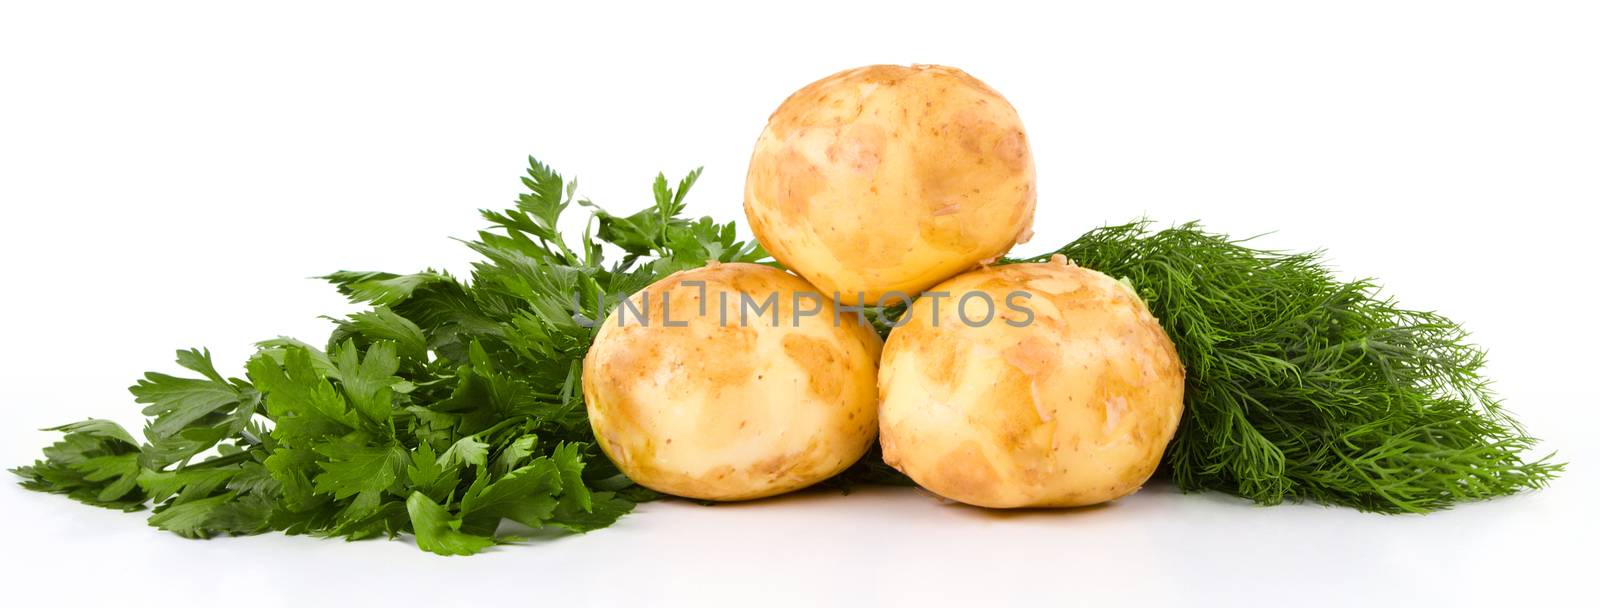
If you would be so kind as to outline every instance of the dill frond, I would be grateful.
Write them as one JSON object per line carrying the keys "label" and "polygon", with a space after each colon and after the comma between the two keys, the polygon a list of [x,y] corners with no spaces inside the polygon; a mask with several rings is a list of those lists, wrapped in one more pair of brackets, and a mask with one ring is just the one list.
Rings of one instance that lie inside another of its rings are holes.
{"label": "dill frond", "polygon": [[1340,281],[1322,262],[1320,253],[1287,253],[1257,249],[1191,223],[1159,231],[1145,221],[1096,229],[1051,254],[1008,262],[1041,261],[1059,253],[1084,266],[1133,281],[1174,342],[1187,369],[1185,414],[1163,463],[1181,489],[1225,491],[1267,505],[1300,499],[1388,513],[1434,511],[1459,502],[1496,497],[1543,486],[1564,467],[1547,456],[1531,460],[1524,455],[1534,442],[1504,410],[1481,374],[1486,356],[1459,325],[1438,314],[1400,308],[1370,281]]}

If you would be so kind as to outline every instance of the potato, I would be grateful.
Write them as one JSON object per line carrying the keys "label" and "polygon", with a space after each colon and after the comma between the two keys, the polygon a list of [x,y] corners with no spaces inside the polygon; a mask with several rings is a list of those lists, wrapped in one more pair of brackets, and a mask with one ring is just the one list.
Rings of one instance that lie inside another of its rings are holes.
{"label": "potato", "polygon": [[[914,303],[904,324],[891,332],[880,365],[880,437],[885,461],[936,494],[968,504],[997,508],[1075,506],[1104,502],[1135,492],[1153,473],[1177,427],[1183,408],[1184,371],[1171,340],[1135,293],[1123,283],[1095,271],[1078,267],[1057,256],[1051,263],[997,266],[961,275],[938,286]],[[985,323],[984,294],[993,302],[993,317]]]}
{"label": "potato", "polygon": [[[841,471],[865,454],[876,433],[876,365],[882,341],[852,313],[839,314],[830,301],[795,297],[815,289],[798,277],[765,265],[715,264],[673,274],[653,284],[616,309],[599,332],[583,363],[583,390],[590,421],[601,448],[630,479],[653,490],[690,498],[725,501],[765,497],[809,486]],[[777,300],[761,312],[769,297]]]}
{"label": "potato", "polygon": [[840,72],[793,93],[771,116],[752,156],[746,180],[745,211],[757,240],[777,259],[828,294],[839,292],[842,302],[874,304],[891,292],[914,293],[1002,254],[1030,235],[1035,205],[1035,173],[1027,139],[1015,109],[994,90],[960,70],[951,67],[878,65]]}

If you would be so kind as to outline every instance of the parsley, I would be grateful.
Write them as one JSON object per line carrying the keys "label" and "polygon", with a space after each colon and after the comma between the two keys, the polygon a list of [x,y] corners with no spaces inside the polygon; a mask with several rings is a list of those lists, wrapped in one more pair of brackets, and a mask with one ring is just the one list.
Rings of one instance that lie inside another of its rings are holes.
{"label": "parsley", "polygon": [[[609,306],[675,270],[700,266],[710,260],[760,262],[768,257],[756,244],[737,241],[733,224],[680,218],[698,169],[672,188],[662,175],[653,183],[654,204],[634,215],[615,216],[575,196],[575,184],[530,157],[524,193],[510,210],[481,212],[492,226],[466,244],[483,256],[467,282],[433,270],[412,274],[341,271],[324,277],[352,300],[372,308],[338,320],[325,349],[285,337],[264,341],[246,365],[246,378],[224,378],[206,350],[179,350],[177,362],[187,375],[148,374],[130,389],[148,419],[140,441],[111,421],[90,420],[50,429],[64,434],[35,464],[14,469],[26,488],[63,494],[89,504],[132,511],[152,506],[150,525],[190,538],[279,532],[355,539],[412,534],[421,549],[444,555],[467,555],[517,538],[500,534],[504,522],[582,532],[605,527],[655,494],[626,480],[594,447],[579,387],[580,362]],[[589,225],[574,249],[556,227],[573,203],[590,211]],[[622,249],[621,260],[606,262],[602,243]]]}

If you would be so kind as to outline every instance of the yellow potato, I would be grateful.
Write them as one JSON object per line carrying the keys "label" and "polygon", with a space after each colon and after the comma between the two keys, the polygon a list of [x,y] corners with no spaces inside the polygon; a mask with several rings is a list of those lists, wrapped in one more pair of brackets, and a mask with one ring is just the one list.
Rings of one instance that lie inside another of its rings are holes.
{"label": "yellow potato", "polygon": [[[1059,257],[1050,263],[1005,265],[962,274],[936,287],[912,306],[910,319],[890,333],[880,364],[880,437],[885,461],[934,493],[963,503],[996,508],[1074,506],[1105,502],[1135,492],[1154,471],[1182,416],[1184,371],[1173,344],[1140,299],[1128,286],[1099,272],[1078,267]],[[979,294],[986,294],[993,303],[993,318],[983,324],[988,308]]]}
{"label": "yellow potato", "polygon": [[[633,481],[663,493],[706,500],[742,500],[769,496],[809,486],[843,470],[863,455],[876,434],[876,365],[882,341],[852,313],[838,314],[830,301],[794,298],[796,293],[816,291],[801,278],[764,265],[714,263],[706,267],[676,273],[653,284],[616,309],[599,332],[583,363],[583,389],[590,420],[602,451]],[[776,301],[760,312],[770,296]]]}
{"label": "yellow potato", "polygon": [[1030,235],[1035,203],[1034,165],[1022,125],[1013,107],[994,90],[960,70],[951,67],[878,65],[840,72],[793,93],[772,115],[756,146],[747,175],[744,209],[756,238],[774,257],[828,294],[839,292],[842,301],[875,303],[890,292],[913,294],[1001,254]]}

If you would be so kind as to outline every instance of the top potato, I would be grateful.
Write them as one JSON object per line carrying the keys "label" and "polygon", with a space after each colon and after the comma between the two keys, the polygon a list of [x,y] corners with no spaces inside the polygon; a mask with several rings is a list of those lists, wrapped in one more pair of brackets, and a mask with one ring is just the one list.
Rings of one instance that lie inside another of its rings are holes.
{"label": "top potato", "polygon": [[1035,205],[1035,174],[1026,136],[1015,109],[994,90],[958,69],[948,67],[879,65],[844,71],[812,84],[791,95],[774,113],[756,145],[746,180],[745,210],[755,236],[773,256],[827,293],[838,292],[844,302],[876,302],[890,292],[914,294],[1004,252],[1030,235]]}

